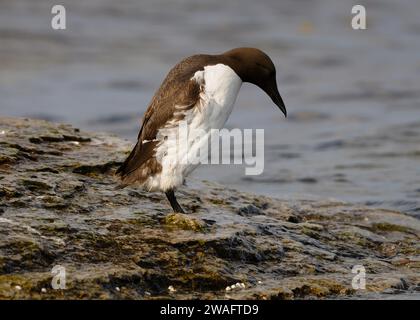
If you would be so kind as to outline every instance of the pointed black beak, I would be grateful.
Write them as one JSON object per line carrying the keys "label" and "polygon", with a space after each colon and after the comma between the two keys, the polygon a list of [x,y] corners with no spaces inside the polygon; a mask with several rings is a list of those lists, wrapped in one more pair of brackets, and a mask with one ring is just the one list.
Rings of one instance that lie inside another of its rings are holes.
{"label": "pointed black beak", "polygon": [[287,111],[285,105],[281,96],[279,92],[277,87],[277,83],[275,81],[265,89],[264,90],[269,96],[275,104],[276,104],[286,117],[287,117]]}
{"label": "pointed black beak", "polygon": [[272,98],[273,102],[276,104],[286,117],[287,117],[287,112],[286,107],[281,96],[280,95],[277,89],[276,90],[276,95],[273,97]]}

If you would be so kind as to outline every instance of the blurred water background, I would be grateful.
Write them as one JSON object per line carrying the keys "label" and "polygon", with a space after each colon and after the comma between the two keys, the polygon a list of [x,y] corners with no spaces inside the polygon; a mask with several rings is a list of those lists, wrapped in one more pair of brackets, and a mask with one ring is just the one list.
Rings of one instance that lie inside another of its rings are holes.
{"label": "blurred water background", "polygon": [[[361,1],[305,0],[218,0],[214,1],[172,0],[62,0],[58,3],[48,0],[0,0],[0,115],[30,117],[70,123],[83,129],[112,132],[134,142],[139,128],[139,121],[153,94],[170,68],[183,57],[198,53],[219,53],[235,47],[250,46],[261,48],[271,56],[277,66],[279,88],[288,108],[289,116],[286,120],[260,89],[246,83],[242,88],[233,113],[227,124],[228,128],[265,128],[265,170],[261,176],[245,176],[244,166],[204,165],[192,175],[197,178],[212,180],[234,188],[286,199],[330,198],[399,210],[420,216],[420,0],[362,0],[367,10],[367,30],[353,30],[350,25],[352,6]],[[51,29],[51,6],[62,3],[67,9],[67,29],[63,31]]]}

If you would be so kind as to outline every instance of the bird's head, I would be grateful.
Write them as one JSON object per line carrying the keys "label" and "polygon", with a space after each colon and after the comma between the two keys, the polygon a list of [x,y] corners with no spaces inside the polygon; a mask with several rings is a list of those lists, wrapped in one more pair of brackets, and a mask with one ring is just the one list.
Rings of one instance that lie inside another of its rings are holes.
{"label": "bird's head", "polygon": [[276,72],[275,66],[269,56],[259,49],[253,48],[236,48],[222,54],[227,60],[229,64],[242,80],[242,81],[254,84],[261,88],[272,100],[287,117],[287,111],[277,87]]}

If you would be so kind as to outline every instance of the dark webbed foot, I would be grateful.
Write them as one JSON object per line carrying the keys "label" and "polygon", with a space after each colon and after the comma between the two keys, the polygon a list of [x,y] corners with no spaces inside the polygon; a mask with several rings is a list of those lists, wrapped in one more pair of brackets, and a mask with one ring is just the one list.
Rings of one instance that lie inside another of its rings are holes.
{"label": "dark webbed foot", "polygon": [[174,211],[174,212],[181,213],[185,213],[181,206],[180,205],[177,201],[174,192],[174,190],[170,190],[165,192],[166,196],[170,203]]}

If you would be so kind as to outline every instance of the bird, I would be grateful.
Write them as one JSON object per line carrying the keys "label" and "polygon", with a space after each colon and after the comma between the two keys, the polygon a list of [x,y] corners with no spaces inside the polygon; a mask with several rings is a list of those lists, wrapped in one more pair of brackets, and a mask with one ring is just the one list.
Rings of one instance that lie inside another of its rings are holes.
{"label": "bird", "polygon": [[[184,121],[189,129],[200,129],[207,133],[211,130],[223,128],[231,112],[242,83],[251,83],[261,88],[287,117],[287,110],[278,89],[276,77],[276,68],[270,57],[260,49],[247,47],[232,49],[220,54],[196,54],[186,58],[175,65],[169,72],[159,88],[154,95],[142,119],[141,127],[137,138],[137,142],[131,152],[115,173],[119,178],[119,189],[131,185],[139,186],[149,191],[159,191],[164,192],[172,208],[175,213],[185,213],[174,194],[177,189],[184,184],[187,177],[198,165],[181,161],[173,156],[174,143],[168,139],[167,131],[175,130],[176,125]],[[191,139],[186,142],[191,149],[203,143],[203,139]]]}

